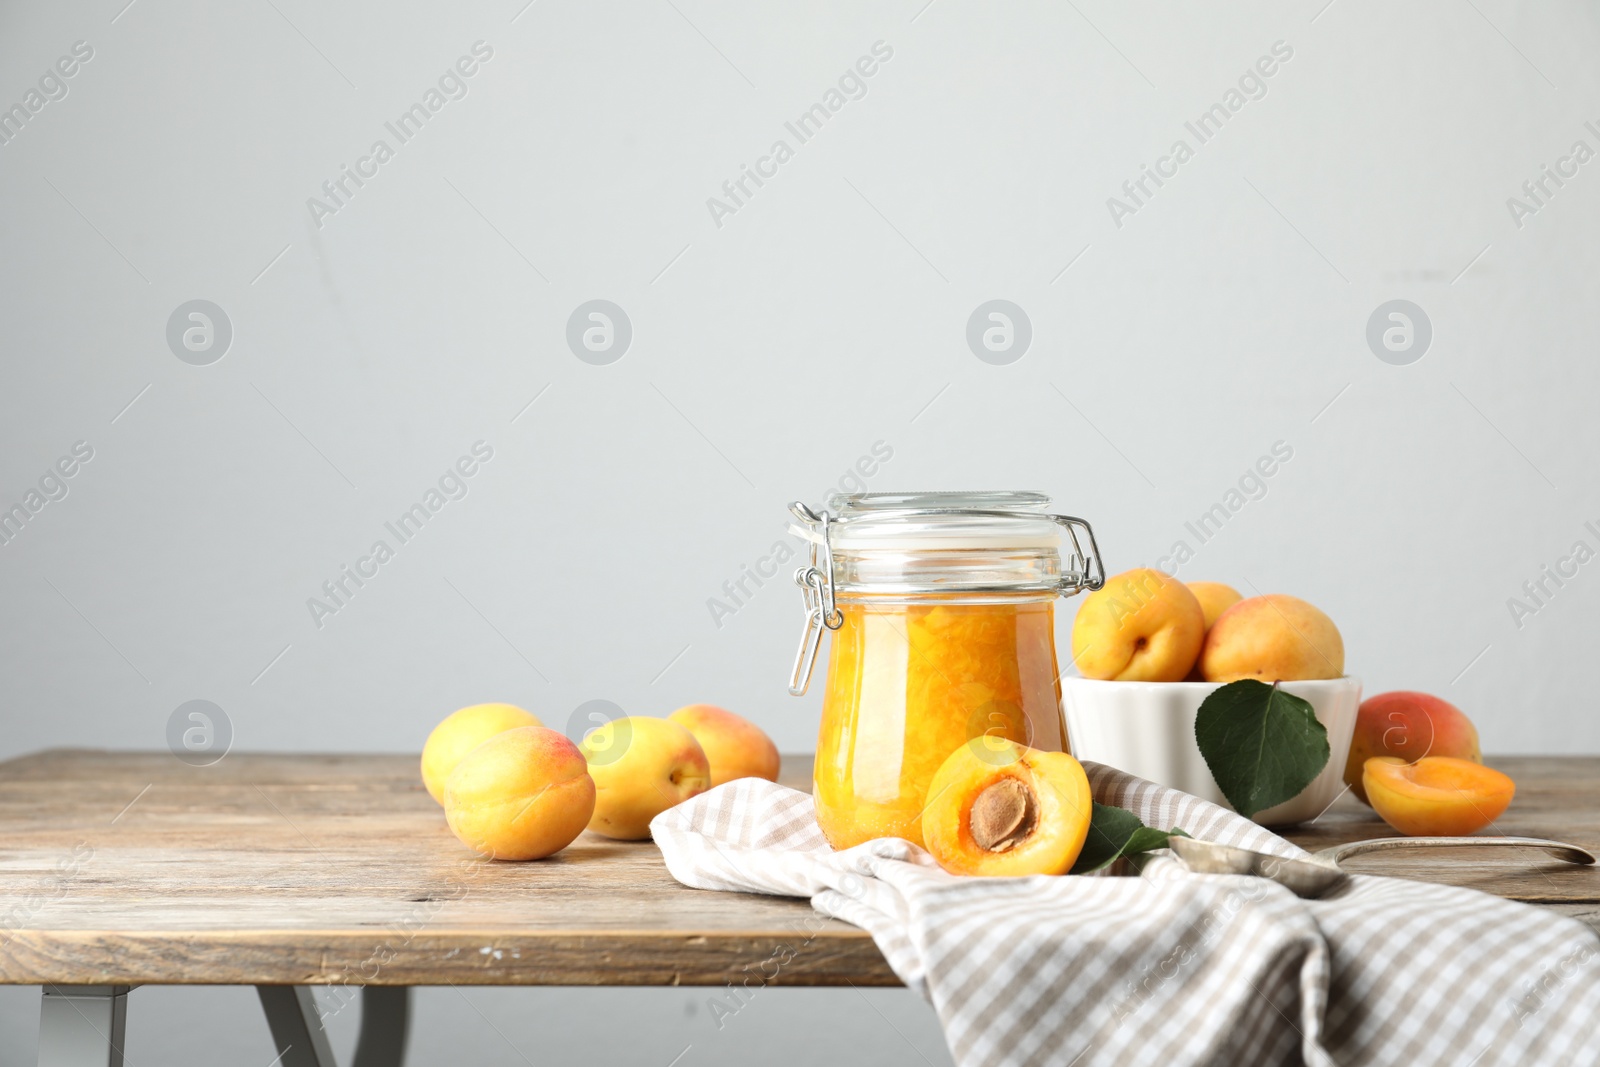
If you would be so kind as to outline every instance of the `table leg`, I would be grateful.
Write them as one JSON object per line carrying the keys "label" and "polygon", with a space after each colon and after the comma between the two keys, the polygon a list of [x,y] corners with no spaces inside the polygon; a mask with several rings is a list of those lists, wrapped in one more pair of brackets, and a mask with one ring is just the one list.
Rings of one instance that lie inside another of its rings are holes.
{"label": "table leg", "polygon": [[59,986],[45,985],[42,995],[38,1053],[38,1067],[122,1067],[128,986]]}
{"label": "table leg", "polygon": [[278,1055],[274,1067],[335,1067],[335,1062],[310,988],[305,986],[258,985],[256,988],[264,1009]]}
{"label": "table leg", "polygon": [[411,989],[407,987],[385,987],[369,986],[362,989],[361,1024],[352,1067],[402,1067],[408,1036]]}

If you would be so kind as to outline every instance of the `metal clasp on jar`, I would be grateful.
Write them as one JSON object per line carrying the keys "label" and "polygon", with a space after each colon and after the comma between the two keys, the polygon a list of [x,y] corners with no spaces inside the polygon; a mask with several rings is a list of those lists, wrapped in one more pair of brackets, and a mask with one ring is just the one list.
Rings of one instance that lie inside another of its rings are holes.
{"label": "metal clasp on jar", "polygon": [[794,580],[802,591],[806,612],[805,626],[789,684],[790,695],[803,696],[808,688],[824,629],[836,630],[843,624],[843,617],[835,605],[833,585],[833,565],[829,515],[826,510],[816,513],[803,503],[796,501],[790,505],[790,511],[805,524],[819,530],[820,538],[810,542],[809,564],[796,570]]}

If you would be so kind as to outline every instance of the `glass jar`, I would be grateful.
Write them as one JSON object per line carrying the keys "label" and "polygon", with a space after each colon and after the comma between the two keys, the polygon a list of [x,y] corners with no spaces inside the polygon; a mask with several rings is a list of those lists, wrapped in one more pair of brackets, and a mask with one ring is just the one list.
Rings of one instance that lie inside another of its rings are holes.
{"label": "glass jar", "polygon": [[[810,542],[810,563],[794,575],[804,594],[808,618],[789,687],[796,696],[806,692],[824,631],[833,631],[814,773],[814,797],[818,822],[834,849],[843,849],[873,838],[894,836],[922,845],[921,818],[929,782],[944,760],[961,745],[1000,737],[1050,751],[1068,751],[1054,642],[1054,598],[1101,587],[1105,577],[1091,527],[1082,519],[1046,513],[1049,497],[1029,492],[834,494],[820,513],[795,502],[791,531]],[[1070,549],[1063,561],[1063,532]]]}

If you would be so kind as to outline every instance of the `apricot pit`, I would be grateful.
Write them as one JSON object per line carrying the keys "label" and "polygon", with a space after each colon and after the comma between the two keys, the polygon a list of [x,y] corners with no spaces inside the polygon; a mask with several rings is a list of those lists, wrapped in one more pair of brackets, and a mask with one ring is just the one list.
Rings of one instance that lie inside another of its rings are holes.
{"label": "apricot pit", "polygon": [[970,823],[972,837],[980,847],[992,852],[1006,852],[1025,841],[1038,826],[1037,801],[1032,789],[1016,777],[1003,777],[981,791],[971,806]]}

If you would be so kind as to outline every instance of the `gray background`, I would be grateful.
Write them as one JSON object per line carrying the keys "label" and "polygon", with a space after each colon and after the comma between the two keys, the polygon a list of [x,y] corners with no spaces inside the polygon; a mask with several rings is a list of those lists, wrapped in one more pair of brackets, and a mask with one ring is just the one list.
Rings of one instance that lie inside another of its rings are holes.
{"label": "gray background", "polygon": [[[757,720],[789,751],[812,747],[819,700],[782,691],[800,621],[798,594],[779,576],[716,626],[707,602],[780,539],[786,501],[819,498],[880,440],[893,449],[871,488],[1040,488],[1094,523],[1112,570],[1158,561],[1181,538],[1198,551],[1179,575],[1304,596],[1332,614],[1367,690],[1426,688],[1463,706],[1493,752],[1588,752],[1600,745],[1589,676],[1600,564],[1589,564],[1519,626],[1506,604],[1600,520],[1593,476],[1599,159],[1517,226],[1506,201],[1600,123],[1594,8],[1571,3],[1019,4],[574,4],[189,3],[4,4],[0,19],[0,105],[10,106],[80,39],[95,55],[0,153],[0,297],[5,379],[0,405],[0,508],[10,508],[80,439],[95,455],[0,553],[5,757],[57,744],[161,748],[173,708],[197,698],[224,708],[240,750],[415,750],[438,717],[471,701],[515,700],[559,727],[581,702],[604,698],[643,714],[713,700]],[[414,1062],[639,1062],[810,1062],[945,1059],[932,1013],[905,992],[768,992],[719,1032],[696,991],[425,991]],[[133,1064],[267,1063],[267,1033],[248,989],[135,992],[128,1053]],[[315,626],[306,604],[480,439],[495,456],[340,612]],[[480,39],[494,57],[320,229],[305,203],[431,86]],[[1116,226],[1106,203],[1227,91],[1278,40],[1294,57],[1135,214]],[[878,40],[894,57],[734,215],[714,223],[706,201],[759,157]],[[1390,299],[1414,300],[1432,321],[1431,348],[1405,367],[1381,362],[1365,342],[1368,316]],[[566,347],[567,317],[592,298],[625,308],[634,338],[619,362],[590,366]],[[167,317],[194,298],[223,307],[234,333],[224,359],[195,367],[168,349]],[[967,317],[992,298],[1024,308],[1034,337],[1020,361],[991,366],[967,348]],[[1203,547],[1184,530],[1280,439],[1294,457]],[[37,992],[0,991],[0,1060],[31,1063]],[[355,1011],[332,1023],[347,1045]]]}

